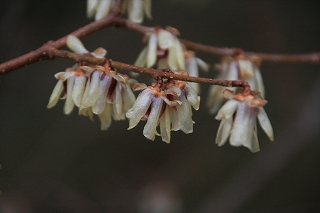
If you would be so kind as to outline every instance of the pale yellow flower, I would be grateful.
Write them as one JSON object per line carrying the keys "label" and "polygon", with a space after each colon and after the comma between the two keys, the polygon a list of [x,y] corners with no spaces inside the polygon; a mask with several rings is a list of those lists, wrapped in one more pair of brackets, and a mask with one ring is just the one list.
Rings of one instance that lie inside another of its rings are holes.
{"label": "pale yellow flower", "polygon": [[[264,99],[264,92],[265,94],[264,86],[261,74],[258,65],[260,63],[258,59],[250,59],[243,56],[239,56],[235,58],[228,56],[224,57],[221,63],[221,72],[217,79],[228,80],[243,80],[248,82],[252,90],[260,92],[260,94]],[[224,98],[222,94],[225,88],[225,87],[214,85],[210,87],[206,104],[209,110],[209,112],[213,114],[216,113],[219,108],[226,99]],[[237,88],[233,87],[234,88],[227,88],[235,92]]]}
{"label": "pale yellow flower", "polygon": [[[171,32],[167,30],[161,29],[157,29],[154,33],[150,33],[145,36],[148,38],[148,43],[146,47],[142,50],[134,64],[138,66],[150,68],[157,64],[159,69],[165,68],[169,68],[173,71],[183,70],[185,69],[184,48],[176,36]],[[173,28],[168,28],[171,29]]]}
{"label": "pale yellow flower", "polygon": [[245,96],[239,93],[235,95],[229,90],[225,90],[224,93],[225,97],[229,99],[221,108],[215,118],[221,121],[216,138],[216,144],[220,146],[224,145],[230,135],[229,141],[232,146],[242,146],[247,147],[250,151],[255,152],[260,150],[258,141],[256,119],[257,117],[261,127],[267,135],[272,142],[274,139],[273,130],[269,119],[263,107],[266,103],[266,101],[260,97],[251,95]]}

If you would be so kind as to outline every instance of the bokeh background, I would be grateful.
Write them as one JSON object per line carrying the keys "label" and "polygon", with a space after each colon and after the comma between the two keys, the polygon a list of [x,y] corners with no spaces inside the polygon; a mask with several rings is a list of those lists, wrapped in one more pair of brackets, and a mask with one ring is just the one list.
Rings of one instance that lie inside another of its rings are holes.
{"label": "bokeh background", "polygon": [[[227,144],[220,148],[213,144],[219,123],[205,109],[205,101],[209,86],[202,85],[202,107],[192,116],[195,122],[194,133],[187,135],[180,132],[173,132],[171,145],[167,145],[158,138],[154,141],[146,140],[142,134],[143,123],[127,132],[128,121],[114,122],[108,131],[101,131],[98,117],[93,123],[88,118],[78,116],[75,110],[69,117],[62,113],[63,101],[51,110],[45,108],[56,81],[53,75],[74,64],[71,60],[57,59],[53,61],[42,61],[0,76],[0,213],[17,213],[60,212],[64,213],[141,212],[160,213],[203,212],[320,212],[320,130],[320,82],[319,65],[273,63],[263,62],[261,68],[266,88],[266,98],[269,102],[265,107],[274,128],[275,141],[271,143],[259,128],[260,153],[252,153],[246,148],[235,148]],[[240,47],[248,51],[276,53],[302,53],[320,51],[320,15],[317,1],[267,0],[236,1],[232,0],[154,0],[152,9],[153,19],[143,22],[148,26],[173,26],[180,30],[182,38],[220,47]],[[86,17],[86,0],[57,1],[53,0],[1,0],[0,5],[0,63],[40,47],[49,40],[55,40],[90,22]],[[140,34],[126,30],[109,27],[82,39],[89,51],[101,46],[106,48],[111,59],[132,64],[143,47]],[[213,65],[219,61],[218,57],[197,52],[198,57]],[[215,77],[218,73],[212,69],[207,73],[201,73],[205,77]],[[149,77],[139,77],[139,81],[149,83]]]}

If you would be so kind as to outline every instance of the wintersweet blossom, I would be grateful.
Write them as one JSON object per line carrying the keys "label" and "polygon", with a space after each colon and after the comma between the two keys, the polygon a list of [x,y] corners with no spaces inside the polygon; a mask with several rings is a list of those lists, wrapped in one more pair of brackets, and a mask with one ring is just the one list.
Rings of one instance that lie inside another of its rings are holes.
{"label": "wintersweet blossom", "polygon": [[[222,60],[221,65],[220,74],[216,79],[231,80],[244,80],[248,82],[252,90],[260,92],[263,99],[265,94],[264,86],[261,74],[259,68],[260,61],[259,58],[248,58],[242,55],[240,55],[234,58],[226,55]],[[216,113],[219,108],[225,100],[226,100],[222,94],[225,88],[225,87],[214,85],[210,87],[206,104],[209,110],[209,112],[213,114]],[[233,87],[234,88],[227,88],[235,92],[237,88]]]}
{"label": "wintersweet blossom", "polygon": [[[143,131],[144,136],[150,140],[154,140],[156,135],[161,135],[162,140],[167,143],[170,143],[171,131],[181,130],[186,133],[190,133],[193,132],[193,126],[191,105],[196,109],[199,109],[200,98],[192,88],[184,82],[178,81],[174,82],[167,82],[163,87],[158,84],[146,87],[146,86],[141,87],[142,90],[132,108],[127,111],[126,116],[129,120],[129,129],[131,129],[137,125],[140,120],[148,120]],[[158,124],[160,127],[160,134],[156,131]]]}
{"label": "wintersweet blossom", "polygon": [[[56,105],[62,93],[64,94],[62,99],[66,99],[64,107],[64,114],[70,114],[76,105],[79,109],[79,114],[87,116],[92,120],[95,113],[101,120],[101,129],[104,130],[108,129],[111,124],[112,116],[114,120],[124,120],[126,111],[131,108],[135,100],[135,97],[131,89],[129,78],[114,71],[107,65],[102,66],[89,64],[83,65],[80,63],[71,68],[67,68],[65,72],[60,72],[54,75],[59,80],[57,83],[51,95],[47,108],[51,108]],[[74,36],[68,36],[67,41],[67,46],[75,52],[80,54],[89,53],[78,38]],[[91,54],[97,57],[104,57],[107,51],[102,48],[99,48]]]}
{"label": "wintersweet blossom", "polygon": [[258,152],[260,150],[258,141],[256,119],[257,117],[261,127],[267,135],[272,142],[274,139],[273,130],[269,119],[263,107],[267,102],[258,95],[249,95],[245,96],[239,93],[234,95],[233,91],[227,90],[224,91],[224,96],[229,99],[221,108],[215,118],[221,121],[216,138],[216,144],[220,146],[224,145],[230,135],[229,141],[232,146],[242,146],[247,147],[250,151],[254,152]]}
{"label": "wintersweet blossom", "polygon": [[[147,18],[152,18],[151,13],[151,0],[128,0],[124,1],[122,6],[123,11],[127,10],[128,12],[128,19],[133,22],[140,23],[143,21],[144,15],[145,14]],[[90,18],[94,16],[96,21],[108,15],[114,2],[114,0],[87,0],[87,16]]]}
{"label": "wintersweet blossom", "polygon": [[[183,81],[176,80],[172,80],[165,85],[165,91],[177,94],[176,96],[169,96],[169,100],[173,100],[177,101],[182,104],[171,107],[170,110],[171,117],[176,118],[172,120],[172,130],[176,131],[181,130],[187,134],[193,132],[193,125],[194,123],[192,119],[192,106],[196,110],[198,110],[200,105],[200,96],[198,96],[195,90],[187,83]],[[182,71],[178,74],[184,75],[188,75],[186,72]]]}
{"label": "wintersweet blossom", "polygon": [[139,55],[135,63],[133,63],[137,66],[146,67],[148,68],[153,67],[158,62],[158,69],[164,68],[168,68],[174,71],[183,70],[185,69],[184,48],[183,46],[175,35],[176,33],[176,29],[168,27],[166,30],[162,29],[157,29],[152,33],[148,33],[145,35],[148,40],[148,44],[142,51]]}

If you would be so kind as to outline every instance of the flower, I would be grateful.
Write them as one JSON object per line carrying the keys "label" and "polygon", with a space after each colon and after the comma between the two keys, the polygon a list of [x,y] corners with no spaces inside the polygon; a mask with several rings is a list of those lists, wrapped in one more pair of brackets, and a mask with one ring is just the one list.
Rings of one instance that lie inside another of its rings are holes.
{"label": "flower", "polygon": [[[142,90],[131,109],[129,109],[125,116],[129,119],[129,126],[128,130],[136,126],[140,120],[148,120],[143,130],[144,136],[150,140],[154,140],[156,135],[160,135],[163,141],[170,144],[171,131],[181,130],[187,134],[193,132],[193,126],[191,104],[196,110],[199,108],[200,98],[192,88],[184,82],[171,80],[173,82],[166,82],[162,88],[162,84],[155,84],[151,86],[140,86]],[[160,134],[158,133],[156,129],[159,124],[160,128]]]}
{"label": "flower", "polygon": [[267,135],[272,142],[274,140],[273,131],[270,121],[263,107],[267,101],[263,99],[258,95],[249,95],[245,96],[239,93],[235,95],[231,90],[225,90],[224,93],[225,97],[229,99],[221,108],[215,118],[221,121],[216,138],[216,144],[220,146],[224,145],[230,135],[229,141],[232,146],[241,146],[247,147],[250,151],[255,152],[260,151],[257,133],[256,116],[258,119],[261,127]]}
{"label": "flower", "polygon": [[[122,75],[112,70],[108,63],[103,66],[90,64],[82,65],[79,63],[72,68],[67,68],[65,72],[60,72],[54,75],[59,80],[57,83],[51,95],[47,108],[51,108],[56,105],[62,93],[63,93],[66,100],[64,107],[64,114],[70,114],[76,105],[79,109],[79,114],[87,116],[93,120],[93,115],[96,114],[100,118],[102,130],[107,130],[111,124],[111,116],[115,120],[124,120],[126,111],[131,108],[135,100],[135,97],[131,89],[130,81],[127,75]],[[80,40],[73,36],[69,36],[67,39],[67,43],[68,47],[78,53],[89,53],[83,46]],[[99,47],[95,52],[91,53],[97,57],[104,57],[107,51]]]}
{"label": "flower", "polygon": [[[261,74],[258,65],[260,64],[260,60],[257,58],[252,58],[254,57],[249,58],[242,55],[238,55],[237,57],[233,58],[229,56],[223,58],[221,65],[221,72],[217,79],[230,80],[244,80],[248,82],[252,90],[260,92],[263,99],[264,97],[264,86]],[[221,86],[214,85],[210,87],[208,95],[207,102],[206,104],[208,108],[210,113],[215,114],[221,105],[225,100],[222,94],[225,88]],[[238,88],[229,88],[230,90],[234,91]]]}
{"label": "flower", "polygon": [[[152,18],[151,13],[151,0],[128,0],[123,2],[123,10],[128,10],[128,19],[133,22],[140,23],[142,22],[144,17],[143,18],[144,13],[148,18]],[[95,16],[95,20],[98,20],[108,15],[112,6],[114,2],[113,0],[87,0],[87,16],[90,18],[94,16]]]}
{"label": "flower", "polygon": [[146,67],[148,68],[153,67],[158,62],[158,69],[164,68],[168,68],[174,71],[183,70],[185,69],[184,48],[180,42],[175,35],[177,30],[173,28],[168,27],[166,30],[162,29],[156,29],[154,33],[148,33],[145,35],[148,39],[148,43],[146,47],[142,51],[139,55],[135,63],[133,63],[137,66]]}
{"label": "flower", "polygon": [[[199,72],[198,67],[199,67],[204,71],[208,72],[209,68],[209,65],[199,58],[198,59],[195,55],[195,52],[186,50],[184,51],[185,61],[185,71],[191,76],[197,77],[199,76]],[[200,94],[200,87],[198,83],[197,83],[192,82],[188,84],[195,90],[197,94]]]}

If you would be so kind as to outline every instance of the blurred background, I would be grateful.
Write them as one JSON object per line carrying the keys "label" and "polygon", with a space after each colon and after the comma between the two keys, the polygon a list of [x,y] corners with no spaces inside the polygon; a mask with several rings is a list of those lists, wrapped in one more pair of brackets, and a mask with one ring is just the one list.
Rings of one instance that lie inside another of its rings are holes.
{"label": "blurred background", "polygon": [[[69,117],[63,114],[63,101],[49,111],[46,107],[56,80],[52,75],[73,65],[73,61],[61,58],[53,61],[42,61],[0,76],[0,213],[68,212],[72,213],[133,212],[167,213],[225,212],[320,212],[320,134],[318,130],[320,125],[320,74],[319,65],[273,63],[263,62],[261,68],[266,90],[266,98],[269,102],[265,107],[274,128],[275,142],[270,142],[261,129],[258,129],[261,152],[252,153],[244,147],[236,148],[228,144],[218,148],[214,142],[219,123],[205,110],[205,101],[209,85],[201,85],[202,95],[200,110],[194,113],[194,133],[187,135],[181,132],[172,132],[171,144],[166,144],[158,137],[152,142],[142,136],[143,123],[127,132],[128,121],[114,122],[108,131],[101,131],[98,117],[93,122],[74,111]],[[267,0],[252,1],[218,0],[166,0],[160,1],[154,0],[152,8],[153,19],[143,22],[148,26],[173,26],[180,30],[182,38],[220,47],[240,47],[247,51],[273,53],[306,53],[320,50],[320,15],[317,1]],[[0,5],[0,63],[36,49],[49,40],[55,40],[92,21],[86,18],[86,1],[24,0],[1,0]],[[101,46],[107,49],[109,58],[127,63],[133,63],[143,47],[142,35],[127,30],[108,27],[82,40],[89,51]],[[219,62],[218,57],[197,52],[199,57],[212,65]],[[207,73],[202,73],[203,77],[215,77],[218,73],[212,69]],[[148,83],[150,78],[139,76],[139,81]]]}

